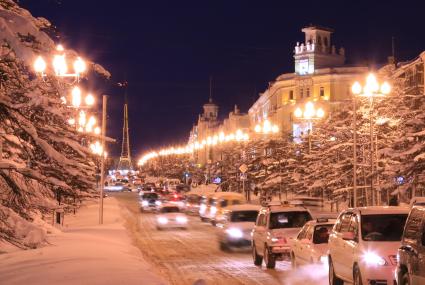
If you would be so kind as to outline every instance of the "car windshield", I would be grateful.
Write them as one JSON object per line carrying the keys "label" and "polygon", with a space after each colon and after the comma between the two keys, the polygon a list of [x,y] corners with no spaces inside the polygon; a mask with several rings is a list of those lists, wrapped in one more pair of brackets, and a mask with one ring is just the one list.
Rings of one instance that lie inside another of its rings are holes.
{"label": "car windshield", "polygon": [[158,194],[156,193],[144,193],[142,197],[144,198],[142,199],[158,199]]}
{"label": "car windshield", "polygon": [[316,226],[314,231],[313,238],[313,243],[315,244],[319,244],[328,243],[329,236],[331,229],[332,231],[333,225],[331,224],[327,225],[320,225]]}
{"label": "car windshield", "polygon": [[292,212],[276,212],[271,214],[270,217],[270,229],[287,228],[298,228],[303,227],[306,222],[312,220],[312,218],[310,214],[306,211],[294,211]]}
{"label": "car windshield", "polygon": [[255,222],[258,214],[258,211],[252,210],[250,211],[235,211],[231,213],[230,221],[233,222]]}
{"label": "car windshield", "polygon": [[381,214],[377,215],[362,215],[361,220],[361,229],[362,239],[366,241],[401,241],[401,238],[407,217],[407,214]]}
{"label": "car windshield", "polygon": [[161,209],[161,213],[171,213],[180,212],[178,207],[164,207]]}

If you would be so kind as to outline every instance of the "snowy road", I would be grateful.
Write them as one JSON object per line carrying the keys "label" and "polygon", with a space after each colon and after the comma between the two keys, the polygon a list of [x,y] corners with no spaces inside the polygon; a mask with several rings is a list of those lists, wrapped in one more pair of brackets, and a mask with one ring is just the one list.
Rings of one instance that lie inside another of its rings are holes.
{"label": "snowy road", "polygon": [[215,228],[208,224],[200,222],[198,217],[190,217],[190,227],[187,231],[177,230],[157,231],[155,227],[155,214],[140,213],[137,202],[137,193],[118,193],[114,195],[125,208],[125,216],[128,228],[133,235],[135,244],[142,252],[146,260],[150,262],[168,279],[170,283],[178,285],[191,284],[200,279],[205,280],[206,284],[293,284],[313,284],[318,285],[327,284],[327,273],[322,266],[303,268],[293,271],[289,262],[278,262],[275,270],[269,270],[264,267],[257,267],[253,265],[252,259],[249,251],[241,252],[223,252],[219,250],[216,238]]}

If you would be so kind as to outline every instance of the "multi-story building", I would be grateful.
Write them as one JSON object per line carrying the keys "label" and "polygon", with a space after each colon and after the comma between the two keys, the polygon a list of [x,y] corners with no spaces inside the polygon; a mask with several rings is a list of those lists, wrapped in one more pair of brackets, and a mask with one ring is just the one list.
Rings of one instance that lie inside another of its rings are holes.
{"label": "multi-story building", "polygon": [[393,72],[391,76],[397,85],[401,86],[407,94],[417,95],[421,94],[425,94],[425,74],[424,70],[425,66],[425,52],[422,52],[416,59],[406,62],[399,63],[396,68]]}
{"label": "multi-story building", "polygon": [[295,72],[279,75],[275,81],[269,83],[269,87],[258,99],[248,111],[251,126],[259,124],[266,119],[279,126],[280,130],[285,133],[292,133],[296,138],[312,127],[309,123],[297,119],[294,115],[295,109],[304,106],[306,102],[312,101],[317,108],[321,108],[328,114],[342,102],[350,98],[351,86],[354,81],[362,79],[369,68],[362,66],[349,66],[345,64],[345,51],[343,47],[337,50],[331,41],[332,29],[316,26],[310,26],[302,29],[305,35],[304,43],[297,43],[294,50],[294,62]]}
{"label": "multi-story building", "polygon": [[[195,144],[195,142],[199,142],[206,141],[208,137],[210,137],[217,133],[220,125],[220,121],[218,119],[218,115],[219,107],[213,102],[210,96],[209,102],[203,105],[203,113],[199,115],[197,124],[192,127],[189,138],[189,144]],[[207,147],[194,151],[194,160],[200,164],[204,164],[211,160],[213,155],[211,147],[207,146]]]}

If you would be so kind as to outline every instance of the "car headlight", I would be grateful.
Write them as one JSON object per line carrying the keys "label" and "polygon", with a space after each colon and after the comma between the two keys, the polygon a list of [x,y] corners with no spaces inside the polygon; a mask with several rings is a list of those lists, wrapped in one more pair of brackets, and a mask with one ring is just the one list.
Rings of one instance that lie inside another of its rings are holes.
{"label": "car headlight", "polygon": [[234,228],[228,228],[230,229],[226,229],[226,232],[230,237],[235,238],[241,238],[243,237],[243,233],[240,229]]}
{"label": "car headlight", "polygon": [[142,202],[142,206],[148,206],[149,203],[147,202],[149,201],[143,200]]}
{"label": "car headlight", "polygon": [[217,211],[217,208],[213,206],[213,207],[210,208],[210,213],[213,215],[215,215]]}
{"label": "car headlight", "polygon": [[320,256],[319,260],[322,264],[327,265],[328,263],[328,257],[327,255],[324,255]]}
{"label": "car headlight", "polygon": [[177,222],[181,224],[183,224],[187,223],[188,220],[187,217],[182,216],[178,216],[176,219]]}
{"label": "car headlight", "polygon": [[383,258],[372,252],[367,252],[363,254],[363,260],[367,265],[372,266],[382,266],[386,265],[386,260]]}
{"label": "car headlight", "polygon": [[158,217],[158,223],[163,224],[167,224],[168,223],[168,219],[165,217]]}
{"label": "car headlight", "polygon": [[155,201],[155,205],[160,206],[161,205],[161,201]]}

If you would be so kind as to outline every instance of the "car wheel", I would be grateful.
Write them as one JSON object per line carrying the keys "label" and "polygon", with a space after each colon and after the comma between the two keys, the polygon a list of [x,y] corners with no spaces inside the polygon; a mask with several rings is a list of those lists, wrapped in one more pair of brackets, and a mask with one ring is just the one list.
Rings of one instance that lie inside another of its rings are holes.
{"label": "car wheel", "polygon": [[355,267],[354,265],[353,274],[353,284],[356,285],[362,285],[362,280],[360,271],[357,265]]}
{"label": "car wheel", "polygon": [[211,220],[211,224],[214,226],[216,226],[216,221],[215,220]]}
{"label": "car wheel", "polygon": [[162,228],[158,226],[155,228],[159,231],[163,230],[162,229]]}
{"label": "car wheel", "polygon": [[224,242],[220,241],[219,246],[221,251],[223,251],[227,252],[229,249],[229,247]]}
{"label": "car wheel", "polygon": [[268,248],[266,244],[264,247],[264,254],[263,256],[266,267],[266,268],[273,269],[275,268],[276,263],[276,259],[273,253],[271,253],[269,247]]}
{"label": "car wheel", "polygon": [[401,280],[400,285],[408,285],[412,284],[410,282],[410,277],[408,272],[406,272],[406,274],[405,272],[401,278]]}
{"label": "car wheel", "polygon": [[252,253],[254,264],[254,265],[259,266],[261,266],[263,258],[263,257],[257,254],[256,248],[254,243],[252,243]]}
{"label": "car wheel", "polygon": [[329,284],[332,285],[343,285],[343,281],[336,276],[335,274],[333,264],[331,259],[329,262]]}
{"label": "car wheel", "polygon": [[296,269],[297,267],[296,259],[294,254],[292,251],[291,256],[291,265],[293,269]]}

